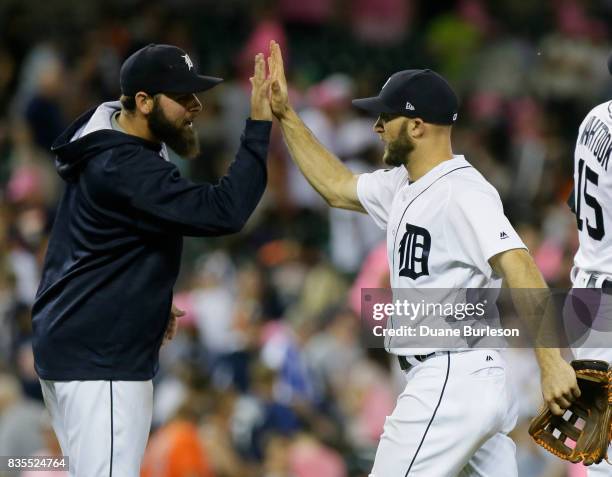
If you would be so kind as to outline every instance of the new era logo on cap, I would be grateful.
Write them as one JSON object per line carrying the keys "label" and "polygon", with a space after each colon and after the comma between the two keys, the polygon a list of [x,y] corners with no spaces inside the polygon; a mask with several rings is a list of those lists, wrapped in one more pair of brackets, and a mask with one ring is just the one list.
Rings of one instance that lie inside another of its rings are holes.
{"label": "new era logo on cap", "polygon": [[509,238],[508,234],[504,231],[503,230],[500,234],[500,239],[505,239]]}
{"label": "new era logo on cap", "polygon": [[443,125],[452,125],[456,120],[459,103],[456,95],[446,80],[440,75],[429,69],[414,69],[395,72],[384,84],[378,96],[354,100],[353,105],[376,115],[383,113],[415,118],[420,118],[425,122]]}

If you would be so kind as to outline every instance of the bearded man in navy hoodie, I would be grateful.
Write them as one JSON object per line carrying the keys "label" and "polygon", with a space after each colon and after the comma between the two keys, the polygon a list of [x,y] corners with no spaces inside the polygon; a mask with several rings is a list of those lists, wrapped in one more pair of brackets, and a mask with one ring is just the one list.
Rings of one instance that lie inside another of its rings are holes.
{"label": "bearded man in navy hoodie", "polygon": [[152,377],[157,373],[159,346],[174,335],[179,310],[172,306],[172,292],[179,270],[183,236],[219,236],[240,231],[260,200],[267,182],[266,161],[272,117],[267,97],[268,83],[263,55],[256,55],[251,98],[251,117],[247,120],[237,155],[226,174],[216,185],[194,183],[182,177],[175,165],[168,161],[167,146],[183,157],[194,157],[200,151],[192,123],[203,108],[195,93],[208,90],[223,80],[197,74],[189,55],[175,46],[151,44],[133,54],[123,63],[120,74],[121,101],[105,103],[79,117],[53,144],[58,173],[67,184],[53,226],[41,281],[33,309],[34,355],[46,405],[64,454],[70,458],[70,477],[137,477],[152,417]]}

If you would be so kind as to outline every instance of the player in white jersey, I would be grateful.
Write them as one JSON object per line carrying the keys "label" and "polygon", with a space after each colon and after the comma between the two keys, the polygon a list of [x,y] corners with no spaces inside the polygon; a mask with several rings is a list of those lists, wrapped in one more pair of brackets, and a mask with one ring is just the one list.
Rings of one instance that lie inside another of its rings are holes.
{"label": "player in white jersey", "polygon": [[[369,213],[379,227],[386,229],[392,286],[408,288],[439,288],[498,287],[503,276],[510,287],[541,288],[546,286],[525,247],[506,218],[497,191],[461,156],[453,156],[450,140],[450,129],[457,116],[458,100],[444,79],[430,70],[410,70],[396,73],[385,83],[379,97],[354,101],[355,105],[380,116],[373,127],[387,145],[383,161],[394,168],[355,176],[315,139],[289,104],[280,48],[272,41],[269,65],[272,82],[270,101],[293,159],[311,184],[331,206]],[[473,349],[460,352],[447,349],[391,347],[405,372],[407,383],[392,414],[386,420],[370,477],[516,476],[515,445],[506,434],[515,425],[516,413],[513,398],[509,395],[505,362],[500,351],[493,349]],[[573,370],[561,357],[558,349],[539,349],[537,354],[542,374],[544,400],[557,415],[579,394]]]}
{"label": "player in white jersey", "polygon": [[[593,108],[584,119],[579,128],[574,157],[574,188],[572,209],[576,215],[579,240],[579,248],[575,256],[571,277],[574,288],[572,295],[582,296],[578,288],[601,288],[601,294],[597,294],[597,303],[592,309],[595,316],[591,317],[588,329],[576,329],[582,320],[575,319],[580,312],[584,313],[585,308],[572,307],[572,301],[568,300],[566,307],[566,327],[574,332],[570,339],[575,338],[576,331],[580,332],[579,340],[572,343],[574,355],[579,359],[594,359],[612,362],[612,162],[612,101],[608,101]],[[588,467],[588,477],[612,476],[612,465],[604,462]],[[612,446],[607,453],[612,456]]]}
{"label": "player in white jersey", "polygon": [[588,113],[579,128],[574,157],[574,209],[576,213],[580,244],[574,262],[575,266],[581,271],[591,271],[612,279],[612,206],[612,143],[612,100],[596,106]]}

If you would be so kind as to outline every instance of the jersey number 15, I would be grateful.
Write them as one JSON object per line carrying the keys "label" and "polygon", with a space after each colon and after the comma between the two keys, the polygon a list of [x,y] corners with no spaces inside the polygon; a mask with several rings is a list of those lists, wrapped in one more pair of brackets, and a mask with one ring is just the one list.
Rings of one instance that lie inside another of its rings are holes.
{"label": "jersey number 15", "polygon": [[[601,241],[605,234],[603,215],[601,206],[595,197],[589,194],[587,187],[589,183],[596,187],[598,183],[599,178],[598,174],[588,167],[583,159],[580,159],[578,165],[578,182],[576,192],[576,211],[577,227],[581,232],[583,229],[583,222],[586,222],[588,235],[595,240]],[[588,218],[582,219],[581,206],[583,201],[593,210],[595,217],[595,225],[593,228]]]}

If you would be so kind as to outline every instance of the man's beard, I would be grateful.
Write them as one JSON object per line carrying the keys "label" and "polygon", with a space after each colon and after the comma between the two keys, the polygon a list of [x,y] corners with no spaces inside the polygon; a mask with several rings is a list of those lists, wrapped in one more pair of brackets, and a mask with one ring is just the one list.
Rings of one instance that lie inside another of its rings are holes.
{"label": "man's beard", "polygon": [[383,157],[383,162],[387,165],[394,167],[398,167],[407,164],[410,153],[414,150],[415,146],[407,134],[408,122],[405,122],[401,127],[397,139],[388,143],[388,144]]}
{"label": "man's beard", "polygon": [[153,109],[148,117],[148,125],[150,130],[157,139],[163,142],[180,156],[187,158],[194,158],[199,154],[200,150],[198,136],[191,127],[186,127],[184,124],[178,125],[172,122],[166,117],[156,98]]}

